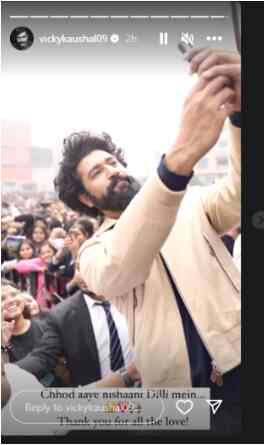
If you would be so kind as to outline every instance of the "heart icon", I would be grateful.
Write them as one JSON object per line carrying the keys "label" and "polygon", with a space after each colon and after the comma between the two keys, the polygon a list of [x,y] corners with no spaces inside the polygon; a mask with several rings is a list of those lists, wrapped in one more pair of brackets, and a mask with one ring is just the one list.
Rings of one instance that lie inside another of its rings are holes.
{"label": "heart icon", "polygon": [[194,404],[191,400],[178,400],[176,403],[176,408],[181,414],[185,415],[189,413],[193,408]]}

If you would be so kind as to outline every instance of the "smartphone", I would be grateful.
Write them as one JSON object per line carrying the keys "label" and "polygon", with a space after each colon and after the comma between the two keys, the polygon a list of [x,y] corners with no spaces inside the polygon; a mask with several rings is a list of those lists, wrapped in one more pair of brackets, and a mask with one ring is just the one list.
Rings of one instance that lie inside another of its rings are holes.
{"label": "smartphone", "polygon": [[183,54],[186,54],[189,50],[193,48],[193,45],[192,44],[188,44],[182,41],[180,43],[179,41],[178,47],[179,51]]}

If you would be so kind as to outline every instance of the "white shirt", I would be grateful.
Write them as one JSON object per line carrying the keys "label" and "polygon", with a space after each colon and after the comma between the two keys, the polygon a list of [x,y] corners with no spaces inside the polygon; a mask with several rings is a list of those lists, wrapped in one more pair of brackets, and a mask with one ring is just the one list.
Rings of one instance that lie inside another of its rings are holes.
{"label": "white shirt", "polygon": [[[110,361],[110,338],[108,325],[105,311],[103,307],[99,305],[100,301],[95,301],[85,293],[84,296],[90,315],[94,331],[99,357],[101,373],[102,378],[109,374],[111,372]],[[118,332],[122,349],[125,367],[127,367],[129,362],[133,359],[133,354],[130,347],[128,328],[126,319],[117,309],[112,303],[110,309],[110,310]]]}

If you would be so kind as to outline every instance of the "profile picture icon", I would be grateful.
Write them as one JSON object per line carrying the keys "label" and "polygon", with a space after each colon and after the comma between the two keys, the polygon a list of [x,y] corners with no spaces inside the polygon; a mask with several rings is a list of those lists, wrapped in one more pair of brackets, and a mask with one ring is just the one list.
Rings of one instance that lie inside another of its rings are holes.
{"label": "profile picture icon", "polygon": [[25,27],[16,27],[12,32],[10,36],[10,41],[13,47],[17,49],[18,50],[25,50],[31,47],[33,43],[34,39],[34,36],[32,32],[29,28]]}

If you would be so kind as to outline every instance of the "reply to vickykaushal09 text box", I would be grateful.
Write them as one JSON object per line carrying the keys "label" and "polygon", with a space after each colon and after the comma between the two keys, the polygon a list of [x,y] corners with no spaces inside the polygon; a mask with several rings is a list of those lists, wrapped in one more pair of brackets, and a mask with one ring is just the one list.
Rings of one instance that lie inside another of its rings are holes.
{"label": "reply to vickykaushal09 text box", "polygon": [[12,398],[10,409],[13,420],[28,425],[29,433],[31,427],[37,424],[47,426],[47,433],[52,429],[64,430],[83,429],[165,429],[188,430],[210,430],[210,408],[208,403],[210,392],[208,388],[169,388],[152,388],[148,389],[138,388],[126,388],[90,389],[80,388],[76,389],[46,388],[40,391],[22,391]]}

